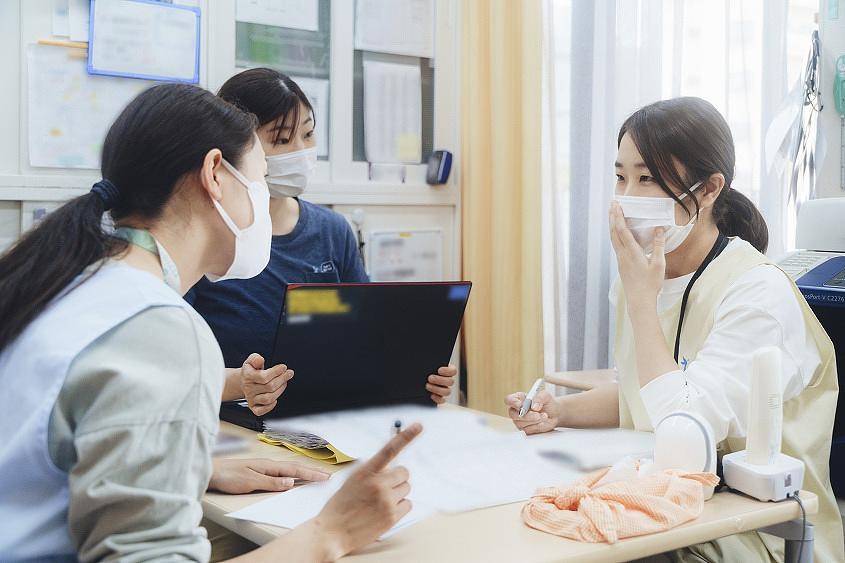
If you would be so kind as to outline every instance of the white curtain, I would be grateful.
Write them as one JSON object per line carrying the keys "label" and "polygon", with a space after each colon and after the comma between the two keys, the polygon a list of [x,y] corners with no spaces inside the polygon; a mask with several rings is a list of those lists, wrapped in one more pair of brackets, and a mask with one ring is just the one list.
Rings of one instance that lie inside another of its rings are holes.
{"label": "white curtain", "polygon": [[819,3],[815,0],[546,0],[547,66],[544,105],[544,158],[548,159],[544,176],[544,318],[547,371],[601,368],[612,364],[612,316],[606,296],[616,273],[606,227],[606,215],[611,196],[617,132],[625,118],[639,107],[658,100],[680,96],[699,96],[711,102],[723,113],[731,127],[738,152],[734,186],[760,205],[773,233],[769,254],[777,256],[791,244],[782,236],[785,211],[785,183],[782,177],[765,170],[762,147],[768,125],[783,104],[788,88],[801,73]]}

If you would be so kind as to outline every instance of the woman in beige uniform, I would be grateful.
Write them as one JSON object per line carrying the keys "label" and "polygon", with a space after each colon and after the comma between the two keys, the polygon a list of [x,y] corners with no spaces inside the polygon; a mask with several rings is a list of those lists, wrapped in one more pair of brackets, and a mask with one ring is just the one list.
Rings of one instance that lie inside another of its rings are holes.
{"label": "woman in beige uniform", "polygon": [[[804,487],[819,496],[819,513],[812,519],[816,525],[815,552],[816,561],[845,561],[841,520],[829,480],[829,455],[838,388],[833,345],[793,282],[763,255],[769,239],[765,222],[752,203],[732,187],[735,164],[734,144],[727,122],[711,104],[698,98],[681,98],[653,103],[630,116],[619,131],[615,191],[617,198],[609,211],[610,235],[620,274],[609,295],[616,310],[615,358],[619,381],[601,385],[587,392],[555,398],[544,392],[538,395],[528,415],[517,416],[525,394],[515,393],[506,398],[514,423],[528,434],[548,431],[556,427],[621,427],[649,431],[669,412],[688,409],[705,417],[713,428],[720,454],[744,449],[748,416],[748,395],[751,373],[751,353],[762,346],[775,346],[783,350],[782,374],[771,374],[781,379],[784,399],[783,452],[806,463]],[[673,561],[753,562],[782,560],[783,541],[751,531],[663,555],[658,559]],[[656,229],[623,214],[625,205],[662,205],[669,198],[674,201],[675,225]]]}

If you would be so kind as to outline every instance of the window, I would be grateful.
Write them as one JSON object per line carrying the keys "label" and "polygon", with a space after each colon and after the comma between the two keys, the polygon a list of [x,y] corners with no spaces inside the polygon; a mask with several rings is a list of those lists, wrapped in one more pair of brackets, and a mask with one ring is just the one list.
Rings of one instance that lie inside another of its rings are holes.
{"label": "window", "polygon": [[236,65],[239,69],[258,67],[272,68],[290,76],[303,90],[314,106],[317,126],[318,151],[321,159],[327,159],[329,155],[328,146],[330,117],[328,113],[328,102],[330,78],[330,40],[331,36],[330,17],[330,0],[319,0],[319,31],[299,30],[260,24],[240,22],[236,22]]}
{"label": "window", "polygon": [[[612,357],[611,330],[613,313],[607,299],[611,281],[616,277],[615,264],[607,234],[606,213],[610,198],[618,128],[630,113],[648,103],[677,96],[699,96],[713,103],[725,116],[733,132],[737,159],[734,186],[759,204],[767,220],[779,226],[785,198],[781,182],[767,171],[764,146],[765,132],[803,71],[818,7],[817,0],[597,0],[591,3],[574,0],[546,0],[548,83],[544,101],[549,117],[547,138],[551,139],[551,188],[546,193],[545,205],[553,207],[543,225],[543,235],[553,251],[555,266],[544,273],[544,307],[546,332],[553,334],[554,353],[547,354],[548,370],[569,370],[607,367]],[[779,241],[771,241],[770,254],[779,254]]]}

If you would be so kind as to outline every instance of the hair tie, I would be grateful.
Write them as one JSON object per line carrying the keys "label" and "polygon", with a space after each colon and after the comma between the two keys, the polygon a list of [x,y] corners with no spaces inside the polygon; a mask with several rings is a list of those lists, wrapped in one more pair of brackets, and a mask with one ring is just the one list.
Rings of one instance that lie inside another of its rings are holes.
{"label": "hair tie", "polygon": [[110,181],[106,179],[102,179],[93,185],[91,192],[99,196],[103,202],[105,210],[110,210],[115,206],[120,196],[120,193],[116,186]]}

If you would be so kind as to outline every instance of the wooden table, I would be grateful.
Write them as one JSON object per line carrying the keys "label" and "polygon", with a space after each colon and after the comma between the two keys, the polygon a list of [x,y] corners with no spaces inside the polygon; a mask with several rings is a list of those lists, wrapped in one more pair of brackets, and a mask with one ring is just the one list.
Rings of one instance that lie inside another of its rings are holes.
{"label": "wooden table", "polygon": [[[765,503],[731,493],[719,493],[706,503],[703,514],[695,521],[666,532],[621,541],[614,545],[579,543],[531,529],[523,524],[520,515],[522,503],[518,503],[453,515],[437,515],[402,530],[385,541],[375,543],[361,551],[346,557],[343,561],[390,562],[435,561],[439,563],[477,561],[550,562],[621,562],[691,545],[738,533],[777,525],[800,518],[800,509],[795,502]],[[205,517],[259,544],[264,544],[285,533],[287,529],[225,517],[226,513],[241,509],[276,493],[266,493],[235,496],[208,492],[201,501]],[[258,457],[294,461],[331,471],[339,468],[310,460],[280,447],[271,446],[255,440],[255,433],[221,421],[221,432],[247,437],[252,440],[249,450],[225,457]],[[808,515],[818,511],[818,498],[811,493],[802,491],[801,496]],[[489,414],[491,426],[506,430],[513,429],[510,420]],[[777,534],[782,537],[794,534],[792,530]]]}

